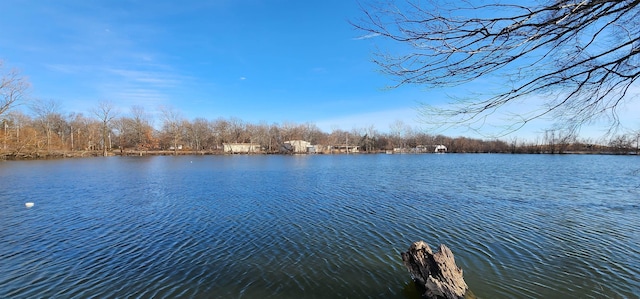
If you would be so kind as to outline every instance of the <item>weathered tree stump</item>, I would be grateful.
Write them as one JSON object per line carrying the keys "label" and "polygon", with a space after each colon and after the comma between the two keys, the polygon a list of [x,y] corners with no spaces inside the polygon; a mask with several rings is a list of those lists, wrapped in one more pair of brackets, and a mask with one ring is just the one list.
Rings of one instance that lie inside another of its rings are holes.
{"label": "weathered tree stump", "polygon": [[403,262],[409,271],[412,277],[425,291],[422,297],[431,298],[436,298],[459,299],[464,297],[468,287],[463,278],[463,272],[455,263],[454,255],[449,248],[441,244],[438,252],[434,254],[428,244],[422,241],[419,241],[412,244],[407,252],[401,254]]}

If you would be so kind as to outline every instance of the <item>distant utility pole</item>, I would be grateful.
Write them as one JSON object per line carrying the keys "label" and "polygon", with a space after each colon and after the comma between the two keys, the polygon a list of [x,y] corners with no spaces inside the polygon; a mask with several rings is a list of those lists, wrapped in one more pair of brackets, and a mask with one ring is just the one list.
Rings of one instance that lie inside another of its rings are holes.
{"label": "distant utility pole", "polygon": [[349,154],[349,140],[348,136],[349,137],[348,133],[346,133],[346,153]]}
{"label": "distant utility pole", "polygon": [[3,145],[3,149],[6,150],[7,148],[7,130],[8,126],[6,121],[7,120],[3,121],[4,127],[4,134]]}

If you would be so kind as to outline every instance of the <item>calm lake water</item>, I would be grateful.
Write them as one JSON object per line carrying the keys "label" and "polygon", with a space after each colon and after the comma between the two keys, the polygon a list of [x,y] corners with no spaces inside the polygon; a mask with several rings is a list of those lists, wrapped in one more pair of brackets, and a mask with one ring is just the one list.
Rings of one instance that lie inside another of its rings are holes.
{"label": "calm lake water", "polygon": [[[413,241],[424,240],[435,248],[442,242],[451,248],[472,292],[480,298],[640,298],[640,173],[640,156],[553,155],[427,154],[413,155],[111,157],[44,161],[0,162],[0,298],[415,298],[415,291],[399,256]],[[36,206],[27,209],[24,202],[34,202]]]}

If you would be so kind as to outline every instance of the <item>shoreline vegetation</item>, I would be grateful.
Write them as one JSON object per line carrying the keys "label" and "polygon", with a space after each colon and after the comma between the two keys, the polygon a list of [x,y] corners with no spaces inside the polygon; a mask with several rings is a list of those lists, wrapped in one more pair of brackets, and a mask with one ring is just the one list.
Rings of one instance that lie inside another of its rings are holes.
{"label": "shoreline vegetation", "polygon": [[[259,152],[239,153],[227,153],[221,150],[201,150],[197,151],[189,150],[180,150],[176,151],[172,150],[109,150],[107,156],[112,157],[132,157],[155,156],[194,156],[217,155],[339,155],[354,154],[358,155],[379,154],[435,154],[430,152],[400,151],[386,151],[382,150],[367,152],[350,153],[334,151],[328,151],[313,153],[284,153],[280,152],[276,153]],[[31,153],[4,153],[0,152],[0,161],[37,160],[49,160],[75,158],[100,157],[104,156],[102,150],[88,150],[84,151],[58,151]],[[505,152],[464,152],[450,151],[449,154],[525,154],[568,155],[639,155],[634,151],[625,152],[613,151],[603,147],[600,151],[595,150],[585,151],[565,151],[560,153],[556,152],[554,153],[542,151],[532,152],[523,151]]]}
{"label": "shoreline vegetation", "polygon": [[390,127],[388,132],[378,130],[373,125],[347,130],[335,128],[330,132],[323,131],[315,123],[250,123],[234,117],[210,120],[202,118],[184,119],[178,111],[166,108],[161,110],[161,119],[155,119],[141,107],[132,107],[129,114],[120,117],[110,103],[100,103],[92,118],[79,113],[64,114],[60,111],[56,102],[43,101],[32,103],[33,116],[14,109],[0,117],[0,160],[25,160],[104,156],[187,155],[258,154],[371,154],[376,153],[399,154],[416,154],[440,152],[455,153],[574,154],[627,154],[639,155],[640,131],[631,131],[597,140],[578,137],[577,132],[558,129],[546,130],[532,140],[511,137],[506,140],[447,136],[425,132],[405,124],[399,120]]}

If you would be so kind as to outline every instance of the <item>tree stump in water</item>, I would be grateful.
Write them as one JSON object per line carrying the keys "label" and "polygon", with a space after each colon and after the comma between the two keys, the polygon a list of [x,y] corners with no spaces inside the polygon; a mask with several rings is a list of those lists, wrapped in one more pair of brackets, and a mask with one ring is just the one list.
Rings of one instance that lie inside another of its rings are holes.
{"label": "tree stump in water", "polygon": [[403,262],[416,282],[418,284],[425,289],[424,297],[429,298],[440,298],[455,299],[464,298],[467,291],[468,287],[463,278],[463,272],[455,263],[454,256],[450,249],[444,245],[440,245],[439,251],[434,254],[428,244],[422,241],[419,241],[412,244],[407,252],[401,254]]}

